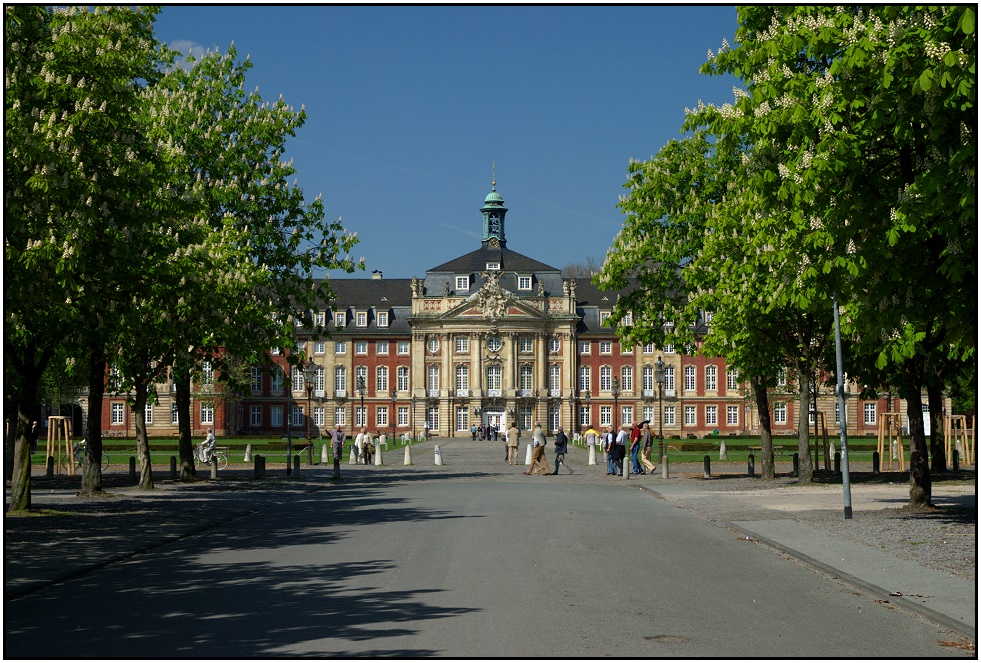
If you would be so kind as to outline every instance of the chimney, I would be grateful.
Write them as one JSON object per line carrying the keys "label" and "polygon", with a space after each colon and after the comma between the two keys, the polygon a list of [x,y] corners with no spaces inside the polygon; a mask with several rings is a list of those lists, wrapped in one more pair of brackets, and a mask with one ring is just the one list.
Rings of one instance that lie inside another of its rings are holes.
{"label": "chimney", "polygon": [[371,275],[372,280],[381,280],[383,277],[383,273],[379,270],[373,270],[372,273],[372,277]]}

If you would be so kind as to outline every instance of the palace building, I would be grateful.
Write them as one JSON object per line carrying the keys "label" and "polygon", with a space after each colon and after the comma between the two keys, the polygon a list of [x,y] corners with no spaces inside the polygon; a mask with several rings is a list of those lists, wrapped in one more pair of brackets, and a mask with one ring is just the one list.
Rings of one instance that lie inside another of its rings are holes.
{"label": "palace building", "polygon": [[[759,421],[750,389],[721,358],[688,355],[673,347],[623,347],[608,320],[619,293],[601,291],[588,281],[562,277],[561,271],[509,248],[505,231],[508,210],[494,183],[480,210],[483,231],[480,248],[431,268],[419,279],[385,279],[376,271],[371,278],[331,280],[336,300],[322,303],[314,317],[330,334],[326,341],[301,336],[310,370],[290,370],[283,356],[270,365],[248,366],[250,394],[220,398],[214,390],[214,377],[206,369],[191,404],[194,436],[212,426],[219,435],[282,436],[289,425],[295,437],[304,437],[309,423],[314,437],[339,423],[348,433],[364,425],[375,433],[469,437],[471,425],[506,425],[513,421],[526,430],[538,422],[553,433],[560,425],[568,432],[649,420],[655,433],[661,425],[666,438],[758,433]],[[857,387],[850,385],[845,409],[849,435],[876,435],[879,413],[898,410],[905,414],[905,404],[882,395],[874,400],[859,400]],[[793,433],[797,426],[795,389],[778,378],[777,391],[771,395],[773,433]],[[162,389],[156,405],[147,405],[149,435],[172,435],[178,428],[168,389]],[[124,395],[106,395],[103,424],[116,434],[132,435],[132,423]],[[817,399],[832,438],[837,437],[838,407],[831,389],[823,388]],[[697,330],[706,331],[712,316],[705,314]],[[663,371],[663,390],[658,385],[658,361]]]}

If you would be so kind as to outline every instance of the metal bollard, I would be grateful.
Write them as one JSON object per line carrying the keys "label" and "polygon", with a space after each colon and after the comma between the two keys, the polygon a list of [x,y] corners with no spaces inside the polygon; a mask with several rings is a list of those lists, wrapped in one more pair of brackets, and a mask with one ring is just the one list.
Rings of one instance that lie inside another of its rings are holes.
{"label": "metal bollard", "polygon": [[218,461],[217,454],[213,454],[211,458],[210,467],[211,465],[211,479],[217,479],[218,475]]}
{"label": "metal bollard", "polygon": [[878,451],[874,451],[872,455],[872,474],[880,474],[880,456]]}
{"label": "metal bollard", "polygon": [[261,474],[260,470],[262,457],[258,454],[254,456],[254,478],[258,479],[261,478]]}
{"label": "metal bollard", "polygon": [[841,456],[840,452],[834,452],[834,471],[835,475],[841,475]]}
{"label": "metal bollard", "polygon": [[960,455],[957,449],[952,450],[952,467],[954,472],[959,471],[959,465]]}
{"label": "metal bollard", "polygon": [[46,462],[46,479],[53,479],[54,473],[54,456],[48,456]]}
{"label": "metal bollard", "polygon": [[711,466],[710,468],[711,463],[710,456],[706,454],[703,460],[703,466],[704,478],[707,479],[711,478]]}
{"label": "metal bollard", "polygon": [[177,458],[174,456],[170,456],[170,476],[171,480],[175,480],[178,478],[177,465]]}
{"label": "metal bollard", "polygon": [[749,454],[748,459],[748,477],[755,477],[755,454]]}
{"label": "metal bollard", "polygon": [[293,456],[292,460],[293,462],[293,473],[298,475],[300,470],[300,455],[298,454]]}
{"label": "metal bollard", "polygon": [[129,468],[130,478],[133,482],[137,480],[136,467],[136,458],[131,456],[129,459]]}
{"label": "metal bollard", "polygon": [[792,468],[792,472],[791,477],[799,477],[800,460],[799,453],[794,453],[792,459],[793,463]]}

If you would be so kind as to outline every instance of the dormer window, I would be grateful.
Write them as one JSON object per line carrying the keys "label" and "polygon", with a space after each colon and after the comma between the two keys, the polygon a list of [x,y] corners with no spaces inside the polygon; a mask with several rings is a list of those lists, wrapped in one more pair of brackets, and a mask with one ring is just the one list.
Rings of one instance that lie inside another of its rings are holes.
{"label": "dormer window", "polygon": [[388,312],[376,312],[376,323],[378,327],[388,327],[389,323]]}
{"label": "dormer window", "polygon": [[356,313],[356,327],[368,327],[368,321],[367,312],[360,311]]}
{"label": "dormer window", "polygon": [[611,316],[611,311],[601,311],[599,315],[600,326],[608,326],[608,322]]}
{"label": "dormer window", "polygon": [[522,276],[518,275],[518,290],[532,290],[532,276]]}
{"label": "dormer window", "polygon": [[334,316],[335,328],[342,328],[346,326],[346,312],[335,312]]}
{"label": "dormer window", "polygon": [[501,267],[499,262],[487,262],[486,265],[486,271],[500,271]]}
{"label": "dormer window", "polygon": [[456,276],[456,290],[469,290],[470,286],[469,280],[469,276]]}

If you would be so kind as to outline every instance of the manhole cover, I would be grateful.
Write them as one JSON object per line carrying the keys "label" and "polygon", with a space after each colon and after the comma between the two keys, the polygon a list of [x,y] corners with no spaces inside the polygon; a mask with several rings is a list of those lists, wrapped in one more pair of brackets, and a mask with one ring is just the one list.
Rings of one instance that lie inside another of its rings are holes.
{"label": "manhole cover", "polygon": [[689,639],[683,636],[671,635],[658,635],[656,636],[644,636],[645,640],[671,644],[681,644],[689,642]]}

